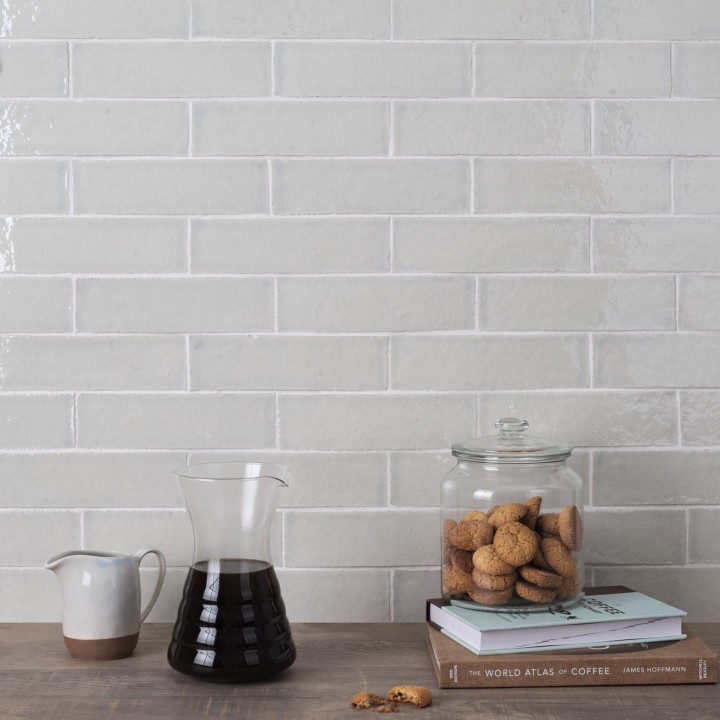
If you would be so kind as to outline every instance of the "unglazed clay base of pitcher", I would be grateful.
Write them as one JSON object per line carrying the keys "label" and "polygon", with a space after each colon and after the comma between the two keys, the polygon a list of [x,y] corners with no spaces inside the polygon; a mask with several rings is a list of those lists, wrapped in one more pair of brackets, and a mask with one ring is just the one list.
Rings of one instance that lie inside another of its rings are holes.
{"label": "unglazed clay base of pitcher", "polygon": [[90,660],[111,660],[124,658],[132,654],[138,642],[139,632],[135,634],[114,638],[87,640],[76,639],[63,636],[65,644],[71,655],[76,658]]}

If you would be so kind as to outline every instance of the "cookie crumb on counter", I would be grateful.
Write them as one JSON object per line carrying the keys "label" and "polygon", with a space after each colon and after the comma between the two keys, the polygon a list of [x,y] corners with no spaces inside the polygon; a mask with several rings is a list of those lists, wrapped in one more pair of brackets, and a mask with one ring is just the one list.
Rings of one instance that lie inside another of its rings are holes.
{"label": "cookie crumb on counter", "polygon": [[368,709],[372,712],[385,713],[398,713],[397,703],[411,703],[420,708],[426,707],[432,703],[432,695],[430,690],[422,686],[401,685],[393,687],[388,693],[386,698],[364,691],[358,693],[351,698],[351,706],[357,710]]}

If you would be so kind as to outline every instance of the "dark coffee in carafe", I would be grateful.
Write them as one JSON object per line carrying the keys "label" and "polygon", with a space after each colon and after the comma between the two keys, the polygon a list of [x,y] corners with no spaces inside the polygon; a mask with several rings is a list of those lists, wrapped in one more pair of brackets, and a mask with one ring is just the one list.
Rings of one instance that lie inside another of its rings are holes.
{"label": "dark coffee in carafe", "polygon": [[287,668],[295,661],[296,652],[274,568],[270,563],[260,560],[238,559],[222,559],[198,562],[190,568],[168,652],[168,662],[175,670],[207,681],[226,682],[245,682],[266,679]]}

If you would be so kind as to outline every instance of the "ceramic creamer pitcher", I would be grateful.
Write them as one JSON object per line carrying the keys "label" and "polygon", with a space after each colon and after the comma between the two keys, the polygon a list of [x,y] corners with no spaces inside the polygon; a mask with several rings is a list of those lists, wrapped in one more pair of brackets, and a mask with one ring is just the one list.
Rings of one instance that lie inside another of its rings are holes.
{"label": "ceramic creamer pitcher", "polygon": [[[79,550],[62,553],[47,560],[44,567],[54,572],[60,584],[63,602],[63,617],[62,622],[64,641],[72,656],[84,659],[117,659],[130,655],[137,645],[141,624],[148,615],[159,595],[165,574],[165,558],[158,549],[143,549],[132,555],[110,552]],[[142,612],[139,566],[141,561],[148,554],[156,554],[159,564],[159,576],[152,596]]]}

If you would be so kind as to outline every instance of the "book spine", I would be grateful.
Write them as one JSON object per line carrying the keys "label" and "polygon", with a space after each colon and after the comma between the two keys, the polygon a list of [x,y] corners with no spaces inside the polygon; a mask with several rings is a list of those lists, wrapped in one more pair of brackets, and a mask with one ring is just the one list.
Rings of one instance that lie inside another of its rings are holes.
{"label": "book spine", "polygon": [[614,656],[610,658],[584,659],[567,657],[532,661],[504,658],[459,662],[442,661],[438,664],[431,652],[440,688],[587,686],[596,685],[692,684],[717,682],[717,660],[715,656],[699,657],[665,657],[658,659],[646,658],[642,660]]}

